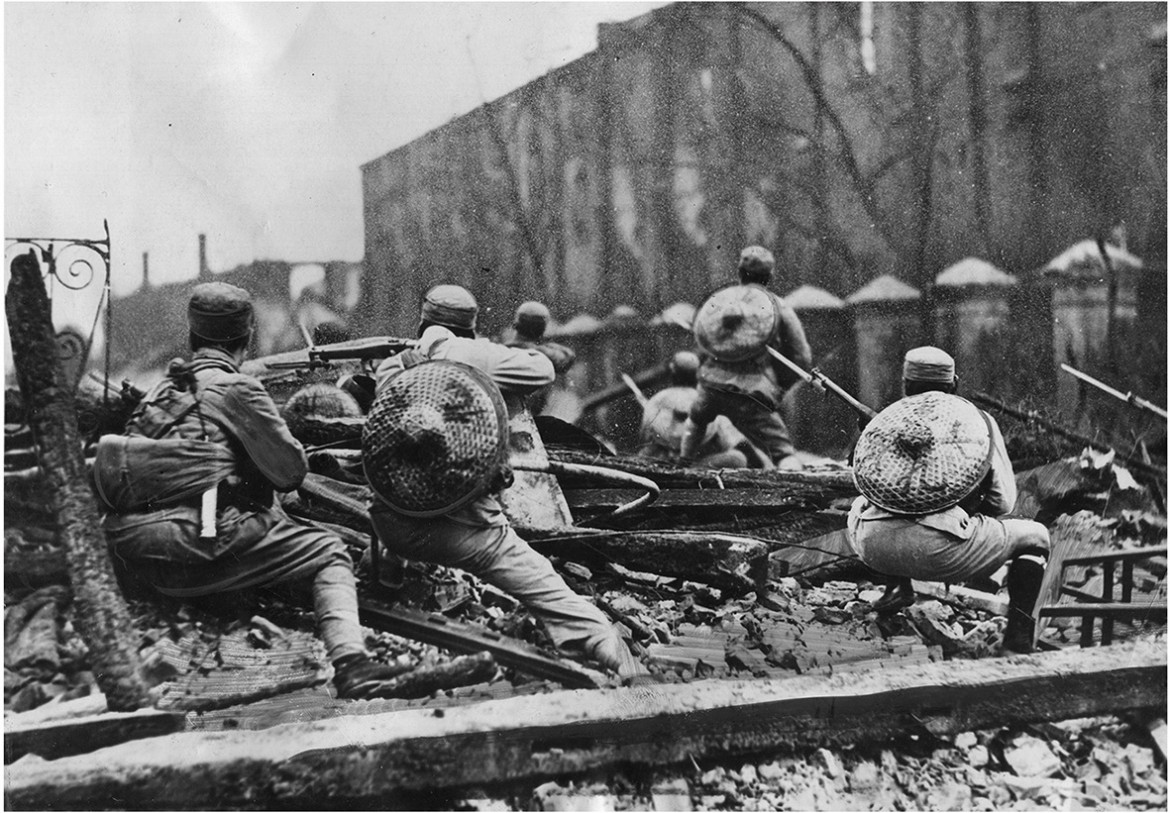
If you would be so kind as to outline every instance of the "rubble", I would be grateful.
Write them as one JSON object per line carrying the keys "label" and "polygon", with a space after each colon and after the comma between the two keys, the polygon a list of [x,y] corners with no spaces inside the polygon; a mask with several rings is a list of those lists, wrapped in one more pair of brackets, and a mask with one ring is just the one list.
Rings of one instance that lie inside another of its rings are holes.
{"label": "rubble", "polygon": [[[843,509],[851,488],[839,470],[799,476],[758,505],[747,495],[776,486],[776,475],[743,472],[712,481],[708,472],[680,472],[667,480],[680,490],[721,489],[746,499],[671,499],[670,511],[640,513],[618,529],[586,533],[619,551],[624,539],[656,540],[641,559],[588,556],[544,533],[554,563],[574,589],[591,597],[628,637],[633,650],[661,683],[631,707],[674,693],[689,720],[708,686],[723,686],[731,709],[771,682],[812,681],[844,708],[843,682],[937,667],[953,671],[999,655],[1004,594],[995,587],[917,584],[918,603],[895,616],[878,618],[869,607],[882,593],[874,575],[857,568],[843,544]],[[454,809],[1005,809],[1142,809],[1166,805],[1165,760],[1157,745],[1157,719],[1107,716],[1084,719],[1084,702],[1105,716],[1132,702],[1133,680],[1124,691],[1083,691],[1088,699],[1042,703],[1039,713],[1057,721],[1071,714],[1077,723],[1015,719],[1012,705],[975,706],[986,728],[968,728],[972,707],[950,716],[937,708],[894,726],[868,719],[858,740],[820,741],[822,721],[755,746],[750,758],[705,745],[626,774],[625,734],[591,750],[560,740],[528,757],[546,778],[467,776],[471,787],[432,789]],[[233,606],[212,607],[130,599],[143,660],[164,706],[184,713],[185,735],[264,731],[278,724],[314,725],[336,719],[361,720],[387,714],[448,722],[487,704],[550,695],[565,704],[564,682],[505,663],[479,663],[463,685],[432,685],[399,698],[355,702],[335,701],[308,610],[278,597],[258,595]],[[5,501],[28,500],[6,531],[6,723],[35,729],[75,707],[83,720],[103,706],[82,641],[72,627],[74,608],[50,518],[36,512],[37,472],[15,476]],[[1165,544],[1165,524],[1143,490],[1110,470],[1073,460],[1022,476],[1031,509],[1093,551]],[[565,663],[536,623],[514,600],[460,572],[411,563],[398,602],[505,639],[521,641],[545,657]],[[289,504],[303,517],[340,532],[357,556],[369,539],[359,511],[364,489],[318,459],[312,483]],[[456,652],[370,628],[367,643],[379,659],[419,667],[421,675],[445,673],[459,659]],[[1164,597],[1165,566],[1135,569],[1135,591]],[[1077,626],[1056,618],[1041,641],[1050,647],[1076,647]],[[311,805],[312,797],[294,796],[303,775],[276,778],[265,793]],[[677,540],[687,540],[701,556],[662,563]],[[42,764],[31,752],[10,765],[22,777]],[[1088,591],[1100,576],[1085,568],[1072,581]],[[410,794],[378,797],[387,807],[412,805]],[[603,678],[592,707],[618,686]],[[620,457],[617,464],[644,474],[645,466]],[[1125,627],[1115,637],[1132,640],[1143,628]],[[1057,684],[1067,689],[1077,682],[1066,669]],[[1001,669],[1018,669],[1028,659],[1008,658]],[[316,454],[350,465],[346,455]],[[1101,512],[1070,516],[1082,505]],[[700,540],[716,540],[722,547],[699,547]],[[609,762],[615,747],[625,761]]]}

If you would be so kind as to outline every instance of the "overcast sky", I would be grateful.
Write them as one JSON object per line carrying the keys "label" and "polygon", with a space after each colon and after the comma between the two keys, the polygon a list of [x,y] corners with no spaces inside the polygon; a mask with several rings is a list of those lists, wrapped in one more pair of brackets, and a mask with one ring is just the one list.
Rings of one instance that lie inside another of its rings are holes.
{"label": "overcast sky", "polygon": [[[598,22],[630,19],[664,3],[631,2],[533,3],[112,3],[4,2],[5,139],[5,236],[103,237],[102,219],[110,221],[114,295],[129,293],[141,284],[143,252],[148,252],[152,282],[192,278],[198,271],[198,233],[207,233],[209,266],[216,272],[259,258],[293,261],[362,259],[363,241],[360,165],[594,48]],[[78,316],[87,329],[91,316]]]}

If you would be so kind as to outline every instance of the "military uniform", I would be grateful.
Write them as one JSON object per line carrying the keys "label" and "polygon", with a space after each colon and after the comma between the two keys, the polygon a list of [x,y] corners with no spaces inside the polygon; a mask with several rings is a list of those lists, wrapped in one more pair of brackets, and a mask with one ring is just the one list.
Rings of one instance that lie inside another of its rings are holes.
{"label": "military uniform", "polygon": [[[401,557],[463,569],[520,600],[543,623],[551,639],[559,647],[587,654],[625,677],[644,671],[607,618],[589,601],[572,591],[546,558],[531,548],[512,528],[496,493],[486,493],[439,517],[413,517],[396,511],[376,497],[369,512],[378,538],[388,552]],[[426,360],[445,360],[463,363],[486,373],[505,395],[524,395],[553,381],[553,362],[536,350],[505,347],[485,339],[466,337],[474,329],[476,309],[474,298],[462,288],[446,285],[432,289],[423,305],[424,329],[417,348],[385,360],[378,368],[379,391],[407,365]]]}
{"label": "military uniform", "polygon": [[[403,671],[370,663],[359,624],[353,563],[342,541],[331,533],[295,522],[276,504],[274,492],[295,490],[308,472],[306,456],[260,382],[238,371],[244,353],[229,351],[224,345],[245,340],[251,330],[251,304],[247,291],[222,283],[197,285],[190,304],[189,321],[192,334],[211,343],[196,349],[190,362],[173,361],[165,378],[148,392],[130,419],[124,435],[102,437],[95,464],[95,485],[108,510],[102,520],[110,551],[115,561],[165,595],[186,599],[258,587],[284,585],[311,589],[318,626],[337,673],[334,682],[344,696],[368,696],[377,682]],[[201,533],[201,496],[211,488],[217,493],[213,528]]]}
{"label": "military uniform", "polygon": [[[707,353],[698,374],[698,396],[690,411],[691,428],[684,446],[684,457],[693,457],[695,446],[701,441],[706,425],[718,415],[723,415],[756,446],[765,451],[775,463],[795,453],[787,425],[778,411],[785,391],[799,380],[793,372],[775,360],[765,351],[753,357],[738,361],[723,361]],[[803,368],[812,367],[811,351],[800,320],[795,311],[773,292],[766,291],[773,303],[779,324],[769,345]],[[750,247],[742,253],[739,266],[741,278],[745,284],[762,286],[769,280],[774,262],[770,253],[759,247]]]}
{"label": "military uniform", "polygon": [[[1015,477],[1001,431],[993,417],[953,393],[957,385],[953,357],[935,346],[910,349],[903,363],[903,390],[908,395],[879,414],[866,426],[855,450],[854,476],[862,495],[853,502],[847,519],[848,539],[865,565],[891,577],[886,593],[874,606],[880,613],[912,604],[914,595],[910,580],[960,582],[985,579],[1008,562],[1009,611],[1003,646],[1013,651],[1032,651],[1035,626],[1032,615],[1041,588],[1050,543],[1047,528],[1034,521],[1006,517],[1014,508],[1017,496]],[[980,469],[970,438],[986,439],[986,470]],[[974,472],[975,482],[959,481]]]}
{"label": "military uniform", "polygon": [[[550,316],[549,308],[538,302],[525,302],[518,307],[513,326],[513,335],[504,342],[507,347],[535,350],[548,357],[553,366],[555,376],[562,376],[572,367],[576,360],[576,353],[565,345],[547,340],[544,336]],[[542,414],[548,402],[549,395],[554,384],[550,383],[526,395],[526,403],[533,415]]]}

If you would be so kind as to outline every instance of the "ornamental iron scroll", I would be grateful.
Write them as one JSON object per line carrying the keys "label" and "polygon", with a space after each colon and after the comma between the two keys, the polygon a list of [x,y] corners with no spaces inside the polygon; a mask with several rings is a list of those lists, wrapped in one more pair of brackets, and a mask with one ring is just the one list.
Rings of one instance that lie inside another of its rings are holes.
{"label": "ornamental iron scroll", "polygon": [[98,321],[105,314],[104,401],[108,401],[110,389],[109,383],[111,332],[111,304],[110,289],[111,267],[111,244],[108,221],[103,221],[105,239],[45,237],[5,237],[5,262],[10,266],[17,256],[29,254],[35,256],[46,280],[50,304],[53,298],[54,287],[59,285],[68,290],[79,291],[89,287],[97,278],[101,280],[102,290],[88,339],[70,328],[57,333],[57,343],[67,379],[75,389],[89,360]]}

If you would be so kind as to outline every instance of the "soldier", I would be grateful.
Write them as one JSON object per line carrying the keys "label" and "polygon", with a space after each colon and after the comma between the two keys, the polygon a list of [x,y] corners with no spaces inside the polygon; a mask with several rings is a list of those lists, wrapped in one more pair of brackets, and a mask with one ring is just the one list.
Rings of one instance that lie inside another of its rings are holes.
{"label": "soldier", "polygon": [[[534,349],[548,357],[552,364],[556,376],[563,376],[572,366],[576,359],[575,352],[570,348],[558,343],[546,340],[544,336],[550,316],[549,310],[544,304],[534,301],[528,301],[521,304],[516,311],[513,326],[514,337],[505,342],[506,346],[515,348]],[[532,392],[527,397],[526,402],[533,415],[541,415],[547,404],[552,384]]]}
{"label": "soldier", "polygon": [[[650,397],[644,406],[640,433],[638,455],[678,464],[682,440],[691,407],[698,394],[696,388],[700,360],[694,352],[680,351],[673,356],[669,364],[671,385]],[[748,464],[748,457],[743,449],[749,443],[725,416],[719,415],[708,427],[705,438],[698,448],[694,466],[709,468],[745,468]]]}
{"label": "soldier", "polygon": [[[511,527],[497,493],[509,484],[507,476],[498,476],[451,509],[411,515],[391,506],[380,492],[374,476],[370,478],[376,495],[370,513],[381,546],[392,555],[460,568],[519,599],[541,620],[556,646],[579,651],[628,679],[645,672],[606,617],[591,603],[571,590],[547,559],[532,549]],[[549,384],[555,375],[551,360],[535,349],[511,348],[475,336],[478,305],[469,291],[457,285],[439,285],[429,290],[422,305],[418,347],[387,359],[378,367],[378,395],[368,421],[363,449],[367,471],[382,472],[399,465],[415,467],[410,482],[428,478],[448,449],[477,444],[476,435],[459,435],[484,412],[468,409],[461,424],[445,426],[442,418],[448,407],[406,403],[404,411],[411,430],[407,433],[383,420],[378,408],[395,385],[395,377],[428,361],[457,362],[483,374],[506,396],[524,395]],[[411,447],[400,462],[386,449],[393,440]],[[466,466],[468,457],[490,457],[490,449],[475,456],[465,453],[449,467]],[[488,415],[483,435],[497,417]],[[465,499],[454,492],[449,500]]]}
{"label": "soldier", "polygon": [[767,289],[775,263],[771,252],[759,246],[750,246],[742,251],[738,265],[740,287],[721,290],[700,307],[695,319],[695,336],[705,354],[698,376],[698,396],[690,412],[690,423],[682,445],[682,462],[692,461],[710,423],[716,415],[725,415],[755,446],[765,451],[779,469],[802,469],[784,421],[778,411],[784,392],[798,380],[794,373],[769,355],[762,345],[767,344],[803,368],[811,367],[811,351],[798,316],[782,299]]}
{"label": "soldier", "polygon": [[880,612],[891,612],[914,602],[911,579],[959,583],[988,577],[1008,561],[1007,585],[1010,603],[1003,647],[1014,652],[1032,652],[1035,625],[1032,614],[1042,585],[1050,544],[1048,530],[1039,522],[1004,517],[1014,509],[1018,489],[999,426],[991,416],[955,394],[957,386],[953,358],[936,347],[921,347],[910,350],[904,358],[903,385],[905,397],[884,410],[868,424],[855,449],[855,479],[862,496],[855,500],[848,517],[848,535],[863,563],[893,578],[885,594],[873,607]]}
{"label": "soldier", "polygon": [[192,361],[173,360],[165,378],[147,393],[129,420],[124,436],[107,435],[101,439],[94,468],[96,489],[109,509],[102,521],[113,560],[164,595],[181,598],[201,597],[253,588],[285,585],[311,592],[318,626],[334,669],[333,684],[342,698],[378,697],[383,683],[405,670],[372,661],[359,623],[353,563],[341,539],[325,531],[295,523],[274,501],[274,492],[297,489],[308,471],[306,456],[260,382],[238,371],[246,357],[254,323],[253,306],[247,290],[216,281],[195,286],[187,308]]}

